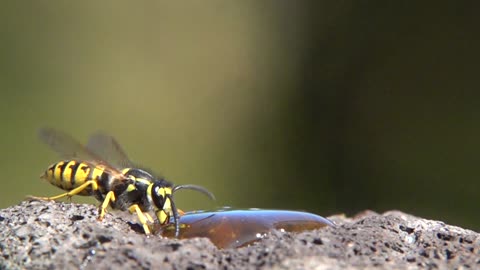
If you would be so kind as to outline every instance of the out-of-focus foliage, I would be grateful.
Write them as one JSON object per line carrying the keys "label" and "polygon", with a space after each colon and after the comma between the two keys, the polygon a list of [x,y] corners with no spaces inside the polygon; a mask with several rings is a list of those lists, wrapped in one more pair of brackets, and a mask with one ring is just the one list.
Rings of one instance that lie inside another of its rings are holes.
{"label": "out-of-focus foliage", "polygon": [[0,114],[2,129],[0,137],[2,182],[0,206],[5,207],[21,200],[28,194],[46,196],[61,192],[37,178],[58,157],[35,138],[36,129],[44,125],[66,130],[84,143],[90,133],[100,129],[116,136],[133,160],[152,168],[177,183],[193,183],[206,186],[218,196],[215,204],[192,192],[178,192],[177,205],[186,210],[219,206],[302,209],[325,215],[343,212],[349,214],[368,208],[377,211],[396,209],[480,230],[478,211],[480,184],[480,84],[478,70],[480,42],[476,20],[480,4],[473,2],[469,5],[452,2],[448,5],[407,2],[311,1],[221,1],[175,2],[167,1],[141,2],[104,1],[52,2],[5,2],[0,12]]}

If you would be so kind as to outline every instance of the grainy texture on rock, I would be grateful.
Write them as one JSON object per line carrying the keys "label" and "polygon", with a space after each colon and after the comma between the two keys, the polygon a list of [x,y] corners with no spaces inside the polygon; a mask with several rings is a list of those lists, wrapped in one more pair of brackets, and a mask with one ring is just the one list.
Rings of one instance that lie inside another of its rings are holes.
{"label": "grainy texture on rock", "polygon": [[365,268],[388,269],[480,269],[480,238],[478,233],[436,221],[426,220],[396,211],[387,212],[381,215],[369,211],[352,219],[336,216],[330,218],[338,224],[337,228],[327,228],[298,234],[274,232],[252,246],[236,249],[219,250],[207,239],[198,238],[185,240],[166,239],[159,236],[146,237],[138,226],[134,215],[123,212],[108,213],[103,222],[96,221],[97,207],[90,205],[55,202],[31,201],[0,210],[0,246],[1,250],[0,269],[220,269],[361,269]]}

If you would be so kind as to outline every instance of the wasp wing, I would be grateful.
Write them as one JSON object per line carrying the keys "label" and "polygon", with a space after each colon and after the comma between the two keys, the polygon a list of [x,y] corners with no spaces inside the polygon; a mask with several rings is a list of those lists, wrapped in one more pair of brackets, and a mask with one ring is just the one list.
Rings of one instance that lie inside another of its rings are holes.
{"label": "wasp wing", "polygon": [[76,159],[92,161],[100,161],[102,160],[99,156],[85,148],[82,144],[69,135],[59,130],[52,128],[46,127],[40,129],[38,133],[39,139],[46,144],[56,152],[63,158],[72,159]]}
{"label": "wasp wing", "polygon": [[125,152],[121,146],[114,137],[103,132],[99,131],[90,136],[87,146],[88,149],[104,160],[106,160],[119,169],[130,168],[134,168],[149,174],[152,176],[145,178],[147,179],[163,179],[163,177],[155,173],[151,170],[135,163],[130,160]]}
{"label": "wasp wing", "polygon": [[113,136],[111,136],[102,132],[96,132],[90,136],[89,140],[86,146],[88,150],[92,152],[100,158],[109,162],[113,165],[120,169],[125,168],[129,168],[136,167],[130,160],[123,149]]}
{"label": "wasp wing", "polygon": [[121,172],[102,157],[84,146],[68,134],[56,129],[48,127],[44,127],[39,130],[38,135],[40,140],[49,146],[63,158],[68,159],[76,159],[90,162],[94,165],[101,165],[104,169],[113,174],[121,174]]}

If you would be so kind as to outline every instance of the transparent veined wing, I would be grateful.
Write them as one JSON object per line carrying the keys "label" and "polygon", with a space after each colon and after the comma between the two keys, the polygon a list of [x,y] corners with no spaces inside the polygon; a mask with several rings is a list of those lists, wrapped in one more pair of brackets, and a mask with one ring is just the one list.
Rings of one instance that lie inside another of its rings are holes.
{"label": "transparent veined wing", "polygon": [[113,165],[120,169],[125,168],[129,168],[136,167],[130,160],[123,149],[113,136],[107,134],[102,132],[96,132],[90,136],[89,140],[87,144],[86,148],[97,156]]}
{"label": "transparent veined wing", "polygon": [[39,129],[38,134],[39,139],[46,144],[56,152],[63,158],[70,159],[75,159],[93,161],[101,161],[102,159],[97,155],[83,146],[83,145],[69,135],[59,130],[53,128],[47,127]]}
{"label": "transparent veined wing", "polygon": [[38,135],[40,140],[49,146],[63,158],[68,159],[72,159],[82,161],[87,161],[95,166],[101,166],[104,172],[115,177],[119,181],[123,182],[128,180],[117,167],[111,165],[111,163],[84,146],[68,134],[56,129],[48,127],[44,127],[39,130]]}

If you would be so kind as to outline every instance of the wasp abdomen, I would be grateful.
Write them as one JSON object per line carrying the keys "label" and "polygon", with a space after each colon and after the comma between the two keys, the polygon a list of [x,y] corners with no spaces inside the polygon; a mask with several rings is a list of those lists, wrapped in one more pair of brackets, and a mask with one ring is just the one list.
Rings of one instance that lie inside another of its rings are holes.
{"label": "wasp abdomen", "polygon": [[[86,182],[92,180],[96,182],[101,190],[109,190],[106,186],[110,184],[110,175],[106,172],[104,167],[92,164],[84,161],[70,160],[64,160],[51,165],[41,177],[45,179],[53,185],[62,189],[68,191],[80,186]],[[81,191],[78,195],[88,196],[92,194],[92,189],[89,187]]]}

